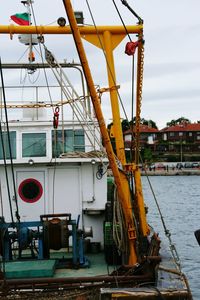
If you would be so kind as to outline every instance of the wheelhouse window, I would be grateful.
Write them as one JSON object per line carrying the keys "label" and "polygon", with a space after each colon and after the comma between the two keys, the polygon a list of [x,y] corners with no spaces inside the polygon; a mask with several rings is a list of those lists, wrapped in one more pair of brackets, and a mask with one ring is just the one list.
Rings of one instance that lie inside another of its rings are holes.
{"label": "wheelhouse window", "polygon": [[[10,154],[9,147],[8,136],[7,132],[2,132],[2,138],[0,138],[0,158],[1,160],[4,159],[4,154],[6,159],[10,159]],[[12,132],[9,132],[10,141],[11,151],[11,155],[13,159],[16,159],[16,132],[14,131],[10,131]],[[3,141],[3,148],[2,145],[2,139]],[[4,152],[3,150],[4,148]]]}
{"label": "wheelhouse window", "polygon": [[75,130],[74,133],[74,151],[80,151],[84,152],[85,150],[85,144],[84,135],[84,131],[80,129],[81,130]]}
{"label": "wheelhouse window", "polygon": [[85,152],[85,143],[84,130],[82,129],[74,130],[68,129],[68,130],[61,131],[63,130],[52,131],[52,149],[53,157],[59,157],[62,153],[78,151],[76,152]]}
{"label": "wheelhouse window", "polygon": [[22,157],[45,157],[46,155],[46,133],[22,133]]}

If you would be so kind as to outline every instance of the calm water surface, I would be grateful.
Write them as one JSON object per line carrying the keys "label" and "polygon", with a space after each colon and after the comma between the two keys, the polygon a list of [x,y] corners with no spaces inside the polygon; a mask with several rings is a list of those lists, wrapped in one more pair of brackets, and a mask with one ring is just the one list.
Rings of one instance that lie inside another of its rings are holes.
{"label": "calm water surface", "polygon": [[[200,228],[200,176],[150,176],[149,179],[153,187],[154,192],[159,203],[167,228],[171,233],[171,238],[177,249],[181,261],[182,271],[187,275],[194,300],[200,300],[200,248],[194,236],[194,231]],[[150,190],[147,178],[143,176],[142,178],[145,201],[149,209],[149,222],[153,225],[155,230],[159,233],[161,237],[165,237],[164,231],[157,210],[154,199]]]}

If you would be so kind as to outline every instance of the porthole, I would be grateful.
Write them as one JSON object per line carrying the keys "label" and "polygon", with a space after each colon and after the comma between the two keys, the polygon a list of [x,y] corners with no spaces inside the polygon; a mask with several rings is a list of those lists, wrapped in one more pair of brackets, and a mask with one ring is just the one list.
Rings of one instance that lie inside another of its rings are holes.
{"label": "porthole", "polygon": [[18,191],[19,195],[24,202],[30,203],[34,203],[38,201],[41,197],[43,193],[43,189],[41,183],[37,180],[32,178],[28,178],[28,179],[23,180],[19,186]]}

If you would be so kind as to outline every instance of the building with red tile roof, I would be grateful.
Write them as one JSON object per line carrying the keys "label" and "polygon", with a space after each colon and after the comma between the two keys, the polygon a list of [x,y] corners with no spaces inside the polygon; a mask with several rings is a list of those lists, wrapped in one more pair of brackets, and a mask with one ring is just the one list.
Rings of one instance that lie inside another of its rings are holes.
{"label": "building with red tile roof", "polygon": [[[152,152],[153,156],[159,157],[161,161],[162,160],[191,161],[200,160],[200,123],[188,123],[184,122],[184,123],[179,124],[163,128],[162,130],[155,129],[147,125],[140,125],[140,145],[141,149],[145,149],[149,148]],[[132,144],[132,149],[134,149],[134,126],[133,129],[128,130],[124,132],[125,147],[130,149]],[[130,136],[133,135],[133,138]]]}

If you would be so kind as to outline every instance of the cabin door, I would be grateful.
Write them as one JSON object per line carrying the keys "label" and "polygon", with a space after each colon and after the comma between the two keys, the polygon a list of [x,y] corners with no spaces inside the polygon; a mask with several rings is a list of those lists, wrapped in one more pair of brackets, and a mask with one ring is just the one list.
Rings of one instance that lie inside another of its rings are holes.
{"label": "cabin door", "polygon": [[[48,194],[49,192],[48,201],[49,213],[67,213],[71,214],[72,218],[77,220],[79,214],[81,216],[82,211],[81,202],[81,194],[80,171],[80,167],[73,167],[69,167],[61,168],[57,167],[56,170],[50,169],[48,171],[48,187],[49,185]],[[81,224],[81,219],[80,222]]]}
{"label": "cabin door", "polygon": [[18,198],[18,202],[19,212],[21,219],[21,221],[40,221],[40,215],[45,214],[45,171],[38,171],[32,170],[24,171],[26,170],[16,171],[16,186]]}

